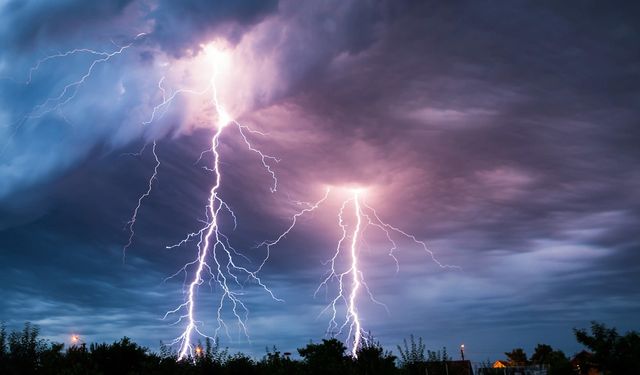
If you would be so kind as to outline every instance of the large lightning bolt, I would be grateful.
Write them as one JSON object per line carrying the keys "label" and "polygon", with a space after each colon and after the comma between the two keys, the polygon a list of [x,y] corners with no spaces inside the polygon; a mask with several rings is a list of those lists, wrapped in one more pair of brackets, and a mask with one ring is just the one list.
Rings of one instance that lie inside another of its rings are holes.
{"label": "large lightning bolt", "polygon": [[[273,293],[265,286],[257,275],[269,257],[271,247],[279,243],[295,226],[300,215],[314,210],[328,197],[329,189],[321,200],[294,215],[290,226],[274,240],[261,243],[266,249],[266,255],[256,271],[252,271],[238,264],[235,260],[235,256],[242,256],[231,245],[228,238],[220,229],[220,216],[224,213],[230,214],[237,225],[236,216],[220,195],[219,191],[222,183],[219,146],[224,131],[231,124],[235,125],[241,138],[249,150],[258,155],[262,165],[272,178],[271,192],[276,192],[278,181],[270,163],[279,161],[275,158],[263,153],[251,144],[247,134],[265,135],[233,120],[219,100],[216,79],[218,72],[217,65],[214,60],[213,75],[210,84],[202,90],[181,88],[168,95],[164,85],[165,76],[161,78],[157,85],[162,95],[162,101],[154,107],[149,117],[142,125],[149,125],[158,120],[167,113],[169,107],[176,97],[185,94],[201,96],[213,92],[212,102],[218,117],[217,128],[212,138],[209,151],[213,156],[213,164],[209,169],[215,176],[215,181],[210,190],[206,210],[206,220],[202,228],[170,248],[183,245],[190,239],[197,238],[197,257],[192,261],[184,265],[174,276],[181,272],[185,273],[185,300],[181,305],[165,314],[165,318],[174,314],[179,315],[176,324],[186,320],[186,325],[181,335],[174,340],[173,344],[179,345],[179,359],[194,357],[195,348],[193,341],[195,334],[207,337],[202,328],[203,323],[196,319],[197,291],[207,278],[217,284],[221,291],[217,311],[217,319],[218,325],[215,331],[215,337],[223,327],[228,335],[228,327],[222,317],[224,305],[229,304],[240,328],[248,338],[246,322],[249,311],[241,299],[243,285],[241,278],[254,281],[277,300]],[[41,117],[50,112],[61,109],[75,97],[79,89],[91,76],[98,65],[109,61],[133,46],[132,42],[111,52],[82,48],[46,56],[29,69],[27,85],[31,84],[35,75],[42,65],[52,60],[80,54],[91,55],[95,57],[78,79],[67,84],[55,95],[38,104],[24,117],[22,122]],[[147,189],[140,196],[126,227],[129,233],[127,241],[123,248],[123,262],[135,236],[135,227],[138,216],[144,202],[151,194],[161,164],[157,152],[157,143],[154,139],[152,149],[155,165],[147,184]],[[186,282],[188,275],[192,275],[190,281]],[[136,37],[134,41],[145,35],[141,34]]]}
{"label": "large lightning bolt", "polygon": [[[179,359],[194,357],[194,335],[208,336],[204,334],[203,323],[196,318],[198,289],[208,277],[210,286],[217,285],[221,291],[217,311],[216,337],[223,328],[229,336],[229,329],[223,318],[223,310],[227,305],[231,305],[231,312],[236,319],[240,329],[249,340],[246,323],[249,310],[240,298],[245,282],[252,282],[260,286],[275,300],[280,301],[262,281],[257,274],[268,258],[268,251],[257,270],[250,270],[236,261],[236,256],[249,260],[232,246],[228,237],[221,229],[221,216],[228,214],[233,218],[234,228],[237,223],[236,215],[220,195],[223,174],[220,167],[221,156],[219,152],[220,139],[228,128],[233,125],[249,151],[257,154],[263,167],[272,179],[271,192],[275,192],[278,186],[278,181],[271,165],[279,160],[262,152],[251,143],[250,137],[254,135],[265,135],[234,120],[219,100],[216,79],[219,72],[217,59],[221,53],[210,46],[204,46],[203,50],[208,57],[213,57],[213,74],[209,83],[203,90],[181,88],[170,93],[165,89],[163,76],[157,84],[162,96],[162,101],[154,107],[148,119],[142,122],[142,126],[148,126],[165,115],[174,99],[181,95],[195,95],[200,96],[212,93],[211,102],[217,114],[217,125],[208,151],[213,155],[213,163],[209,169],[215,176],[215,180],[210,190],[206,206],[204,224],[197,232],[191,233],[183,240],[169,248],[183,245],[192,239],[197,239],[197,255],[194,260],[184,265],[174,276],[184,271],[185,277],[184,291],[185,297],[184,302],[176,308],[166,313],[165,318],[174,314],[178,316],[176,324],[186,321],[186,325],[182,334],[172,342],[179,347]],[[80,88],[92,75],[98,65],[108,62],[128,49],[146,34],[138,34],[131,43],[121,46],[110,52],[80,48],[54,54],[41,59],[29,69],[26,85],[31,84],[38,70],[51,60],[65,58],[76,55],[89,55],[93,57],[87,68],[78,78],[67,84],[58,92],[32,108],[22,119],[14,131],[29,120],[41,117],[55,110],[61,111],[64,106],[75,98]],[[151,194],[161,165],[157,152],[157,142],[153,141],[152,153],[156,163],[146,189],[140,196],[126,227],[129,233],[127,242],[123,248],[123,261],[135,238],[135,225],[144,202]],[[143,149],[136,155],[142,155]]]}
{"label": "large lightning bolt", "polygon": [[219,151],[220,139],[228,125],[234,124],[248,149],[258,155],[263,165],[273,180],[271,191],[275,193],[277,186],[277,179],[268,161],[277,161],[277,159],[263,153],[252,145],[245,132],[258,133],[232,119],[219,100],[216,79],[218,72],[216,64],[214,64],[214,73],[211,81],[212,101],[218,117],[217,129],[211,140],[210,151],[214,157],[210,170],[215,174],[215,181],[210,190],[206,211],[207,220],[199,231],[190,234],[183,240],[169,248],[183,245],[191,239],[198,238],[198,253],[196,259],[185,265],[177,274],[183,271],[186,277],[190,268],[196,268],[186,286],[185,301],[176,308],[167,312],[164,317],[175,314],[179,315],[176,324],[186,319],[186,326],[180,336],[173,340],[172,344],[179,346],[178,359],[193,358],[195,347],[193,343],[194,335],[209,337],[202,330],[202,322],[196,319],[197,292],[207,277],[211,282],[215,282],[221,291],[217,309],[217,324],[214,337],[223,328],[229,336],[228,326],[223,317],[223,309],[226,304],[231,305],[231,311],[241,331],[249,339],[246,323],[249,311],[241,299],[243,284],[241,278],[255,282],[275,300],[280,301],[262,281],[257,274],[267,258],[263,260],[262,265],[256,270],[252,271],[236,262],[235,257],[240,255],[230,243],[228,238],[221,230],[220,225],[221,215],[225,212],[230,214],[236,224],[236,217],[230,207],[222,198],[219,191],[222,183],[222,175],[220,165],[221,156]]}
{"label": "large lightning bolt", "polygon": [[[388,311],[388,307],[376,299],[364,279],[364,272],[360,269],[359,256],[359,248],[364,240],[365,228],[370,225],[382,231],[391,245],[389,255],[395,262],[397,272],[399,268],[397,259],[393,253],[398,247],[394,239],[393,234],[402,236],[410,240],[427,252],[432,260],[441,268],[460,268],[441,263],[423,241],[418,240],[415,236],[382,221],[375,210],[364,201],[362,189],[355,189],[350,196],[342,204],[338,214],[338,224],[342,233],[332,257],[328,262],[330,268],[327,276],[320,284],[316,290],[314,296],[318,294],[322,288],[329,289],[329,284],[333,282],[337,283],[337,293],[327,306],[322,310],[321,315],[328,311],[332,312],[327,331],[332,335],[341,335],[347,329],[346,336],[349,341],[351,354],[355,359],[365,337],[358,311],[358,303],[359,293],[363,288],[372,302],[382,306]],[[352,207],[354,222],[350,226],[347,222],[346,213],[349,207]],[[345,316],[339,319],[339,311],[344,303]],[[346,266],[341,266],[341,258],[347,258]]]}

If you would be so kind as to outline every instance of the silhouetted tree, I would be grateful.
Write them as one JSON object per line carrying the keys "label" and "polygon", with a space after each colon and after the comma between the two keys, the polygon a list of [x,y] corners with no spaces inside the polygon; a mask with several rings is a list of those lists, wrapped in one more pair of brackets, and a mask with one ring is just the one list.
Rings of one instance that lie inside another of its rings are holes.
{"label": "silhouetted tree", "polygon": [[547,375],[569,375],[576,374],[570,361],[563,352],[559,350],[554,350],[550,355]]}
{"label": "silhouetted tree", "polygon": [[527,356],[525,352],[522,348],[516,348],[509,352],[504,352],[507,357],[509,361],[512,366],[526,366],[528,363]]}
{"label": "silhouetted tree", "polygon": [[570,361],[562,351],[553,349],[550,345],[544,344],[538,344],[534,350],[534,352],[530,360],[532,364],[542,367],[547,369],[547,375],[556,375],[573,374],[573,370]]}
{"label": "silhouetted tree", "polygon": [[39,364],[39,369],[38,374],[51,375],[60,374],[62,369],[66,367],[66,360],[63,352],[64,344],[60,343],[51,343],[45,350],[40,353]]}
{"label": "silhouetted tree", "polygon": [[96,366],[92,366],[88,351],[85,344],[80,345],[76,345],[70,346],[67,350],[65,354],[67,365],[72,371],[72,372],[77,374],[85,372],[89,372],[89,370]]}
{"label": "silhouetted tree", "polygon": [[586,330],[580,329],[574,329],[574,333],[578,342],[584,345],[593,352],[593,360],[605,374],[640,373],[640,336],[634,331],[629,332],[621,337],[615,328],[607,328],[604,324],[593,321],[591,327],[590,335]]}
{"label": "silhouetted tree", "polygon": [[228,358],[225,364],[225,369],[224,373],[228,375],[250,375],[257,374],[257,368],[253,359],[242,353],[236,353],[236,354]]}
{"label": "silhouetted tree", "polygon": [[549,365],[550,359],[553,349],[550,345],[544,344],[537,344],[531,357],[531,363],[538,365]]}
{"label": "silhouetted tree", "polygon": [[449,361],[453,359],[448,355],[447,348],[443,346],[442,351],[438,350],[439,351],[435,351],[427,350],[427,361],[430,362],[438,362]]}
{"label": "silhouetted tree", "polygon": [[267,346],[266,350],[266,354],[261,361],[257,365],[261,374],[285,375],[297,373],[300,373],[299,363],[291,360],[288,356],[284,355],[274,346],[271,352]]}
{"label": "silhouetted tree", "polygon": [[214,341],[207,337],[206,339],[204,349],[199,341],[196,348],[200,348],[200,352],[196,354],[195,363],[200,372],[204,374],[207,373],[219,373],[224,366],[229,357],[227,348],[222,349],[217,338]]}
{"label": "silhouetted tree", "polygon": [[12,332],[8,338],[9,359],[13,373],[28,374],[35,374],[38,369],[40,353],[47,348],[44,340],[38,338],[39,334],[39,328],[28,322],[24,326],[22,332]]}
{"label": "silhouetted tree", "polygon": [[412,333],[410,336],[409,344],[406,339],[403,339],[404,349],[399,345],[397,347],[400,354],[400,366],[406,373],[413,374],[423,374],[425,368],[425,346],[421,337],[419,337],[417,343],[415,339]]}
{"label": "silhouetted tree", "polygon": [[4,322],[0,322],[0,368],[5,368],[6,365],[7,367],[7,356],[8,355],[7,348],[7,337],[6,326]]}
{"label": "silhouetted tree", "polygon": [[357,351],[357,358],[355,361],[355,372],[360,375],[381,375],[394,374],[396,370],[395,363],[396,357],[389,351],[385,351],[379,342],[374,341],[369,333],[369,336],[362,346]]}
{"label": "silhouetted tree", "polygon": [[132,342],[127,336],[111,345],[105,343],[99,344],[90,344],[90,355],[91,361],[95,367],[102,369],[105,374],[137,374],[142,373],[151,365],[146,362],[149,358],[148,353],[148,349]]}
{"label": "silhouetted tree", "polygon": [[298,352],[304,360],[303,362],[306,372],[313,375],[330,374],[344,374],[348,372],[347,368],[350,360],[345,354],[346,348],[344,344],[333,337],[331,340],[322,339],[322,343],[318,344],[309,343],[305,348],[299,348]]}
{"label": "silhouetted tree", "polygon": [[636,331],[631,331],[621,337],[616,346],[617,361],[615,368],[620,369],[626,369],[626,370],[636,374],[640,374],[640,336]]}

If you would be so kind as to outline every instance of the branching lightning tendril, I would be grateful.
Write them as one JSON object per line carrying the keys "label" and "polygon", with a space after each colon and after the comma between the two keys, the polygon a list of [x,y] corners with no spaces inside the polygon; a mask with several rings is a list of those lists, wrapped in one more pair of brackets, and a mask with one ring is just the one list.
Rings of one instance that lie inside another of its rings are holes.
{"label": "branching lightning tendril", "polygon": [[[127,222],[126,227],[128,228],[129,234],[128,240],[126,244],[123,248],[123,263],[126,259],[126,250],[132,245],[135,234],[135,226],[138,214],[144,200],[151,194],[154,182],[157,178],[158,170],[160,166],[160,161],[156,152],[157,141],[153,140],[152,153],[156,163],[154,167],[153,172],[151,176],[148,181],[148,188],[139,198],[136,206],[129,221]],[[144,151],[144,147],[140,152],[140,154]]]}
{"label": "branching lightning tendril", "polygon": [[42,65],[52,60],[82,54],[86,54],[95,56],[79,79],[67,84],[55,95],[47,98],[39,104],[34,106],[30,111],[12,124],[14,128],[11,134],[0,150],[0,154],[3,154],[9,145],[10,141],[25,124],[30,120],[37,119],[57,110],[66,122],[69,122],[62,110],[64,106],[76,97],[79,89],[92,75],[96,66],[108,62],[115,57],[122,54],[136,43],[147,35],[146,33],[140,33],[133,38],[133,41],[123,46],[116,45],[117,49],[111,52],[100,51],[87,48],[78,48],[67,51],[49,55],[37,61],[29,70],[27,81],[22,83],[26,85],[31,85],[35,73],[40,69]]}
{"label": "branching lightning tendril", "polygon": [[29,71],[29,76],[26,84],[30,84],[34,74],[40,67],[43,63],[56,58],[61,58],[82,53],[87,53],[93,55],[100,57],[92,60],[87,69],[79,79],[64,86],[58,95],[48,98],[43,102],[35,107],[24,119],[37,118],[41,117],[50,112],[61,109],[64,105],[70,102],[76,95],[80,86],[82,86],[91,75],[97,65],[107,62],[116,56],[121,54],[133,46],[135,42],[147,34],[141,33],[134,38],[134,41],[123,46],[119,46],[115,51],[111,52],[98,51],[90,49],[74,49],[69,51],[48,56],[38,61]]}

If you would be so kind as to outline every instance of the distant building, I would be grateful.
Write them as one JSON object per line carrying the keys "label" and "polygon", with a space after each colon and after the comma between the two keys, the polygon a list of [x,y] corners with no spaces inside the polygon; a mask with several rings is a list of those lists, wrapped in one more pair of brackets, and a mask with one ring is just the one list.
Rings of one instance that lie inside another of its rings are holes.
{"label": "distant building", "polygon": [[498,360],[493,363],[492,368],[504,368],[509,367],[509,362],[507,361],[502,360]]}
{"label": "distant building", "polygon": [[476,370],[478,375],[547,375],[547,369],[543,366],[534,365],[528,366],[518,366],[512,365],[509,361],[503,360],[497,360],[489,367],[480,367]]}

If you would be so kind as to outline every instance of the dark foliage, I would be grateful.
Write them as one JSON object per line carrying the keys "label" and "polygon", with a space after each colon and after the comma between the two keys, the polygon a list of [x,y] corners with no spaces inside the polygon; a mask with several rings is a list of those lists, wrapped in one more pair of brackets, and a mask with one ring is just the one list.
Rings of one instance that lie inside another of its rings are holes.
{"label": "dark foliage", "polygon": [[605,374],[640,374],[640,335],[634,331],[628,332],[624,336],[620,336],[615,328],[607,328],[604,324],[596,322],[592,322],[590,333],[582,329],[578,329],[574,330],[577,341],[584,345],[592,351],[592,357],[588,363],[582,365],[581,368],[593,367],[597,367]]}
{"label": "dark foliage", "polygon": [[[180,361],[172,349],[161,344],[160,353],[154,353],[125,337],[111,344],[98,343],[75,345],[65,348],[64,344],[49,342],[39,337],[39,328],[27,322],[21,331],[8,332],[4,324],[0,324],[0,375],[73,375],[77,374],[116,375],[156,374],[161,375],[197,375],[212,374],[235,375],[278,375],[293,374],[314,375],[318,374],[377,375],[447,374],[453,375],[470,373],[470,363],[466,361],[452,361],[444,347],[442,351],[427,351],[421,338],[415,339],[413,335],[398,348],[400,356],[397,362],[400,366],[396,367],[396,357],[368,335],[354,357],[348,354],[345,345],[336,339],[323,340],[319,343],[311,343],[297,350],[302,360],[290,359],[290,353],[281,353],[275,346],[259,361],[240,353],[230,355],[227,349],[221,348],[218,341],[206,340],[204,344],[198,343],[195,349],[196,357]],[[596,367],[602,369],[605,374],[640,374],[640,337],[635,331],[620,336],[615,329],[593,322],[590,334],[585,330],[575,330],[576,339],[594,352],[576,356],[573,361],[582,361],[581,370]],[[512,363],[517,365],[528,364],[535,367],[547,369],[548,375],[576,374],[575,369],[563,352],[539,343],[529,361],[523,349],[518,348],[506,353]],[[493,372],[488,361],[482,373],[488,374]]]}
{"label": "dark foliage", "polygon": [[400,368],[407,374],[424,374],[426,369],[425,346],[421,337],[419,337],[417,343],[414,336],[410,335],[409,344],[406,339],[403,340],[404,348],[399,345],[397,347],[400,354],[400,362],[399,360]]}
{"label": "dark foliage", "polygon": [[333,374],[343,374],[351,359],[345,355],[346,348],[344,344],[333,337],[331,340],[324,340],[319,344],[310,343],[304,348],[299,348],[298,352],[303,359],[303,363],[307,373],[312,375]]}
{"label": "dark foliage", "polygon": [[559,350],[554,350],[550,345],[542,344],[538,344],[535,349],[530,361],[532,364],[541,368],[546,368],[548,375],[565,375],[575,374],[569,360],[563,352]]}
{"label": "dark foliage", "polygon": [[382,347],[379,342],[376,342],[371,339],[368,339],[357,352],[357,358],[354,363],[355,374],[362,375],[381,375],[394,374],[397,372],[395,364],[396,357],[389,351],[385,351]]}
{"label": "dark foliage", "polygon": [[525,366],[529,363],[527,359],[527,356],[525,352],[522,348],[516,348],[509,352],[504,352],[507,357],[511,366]]}

